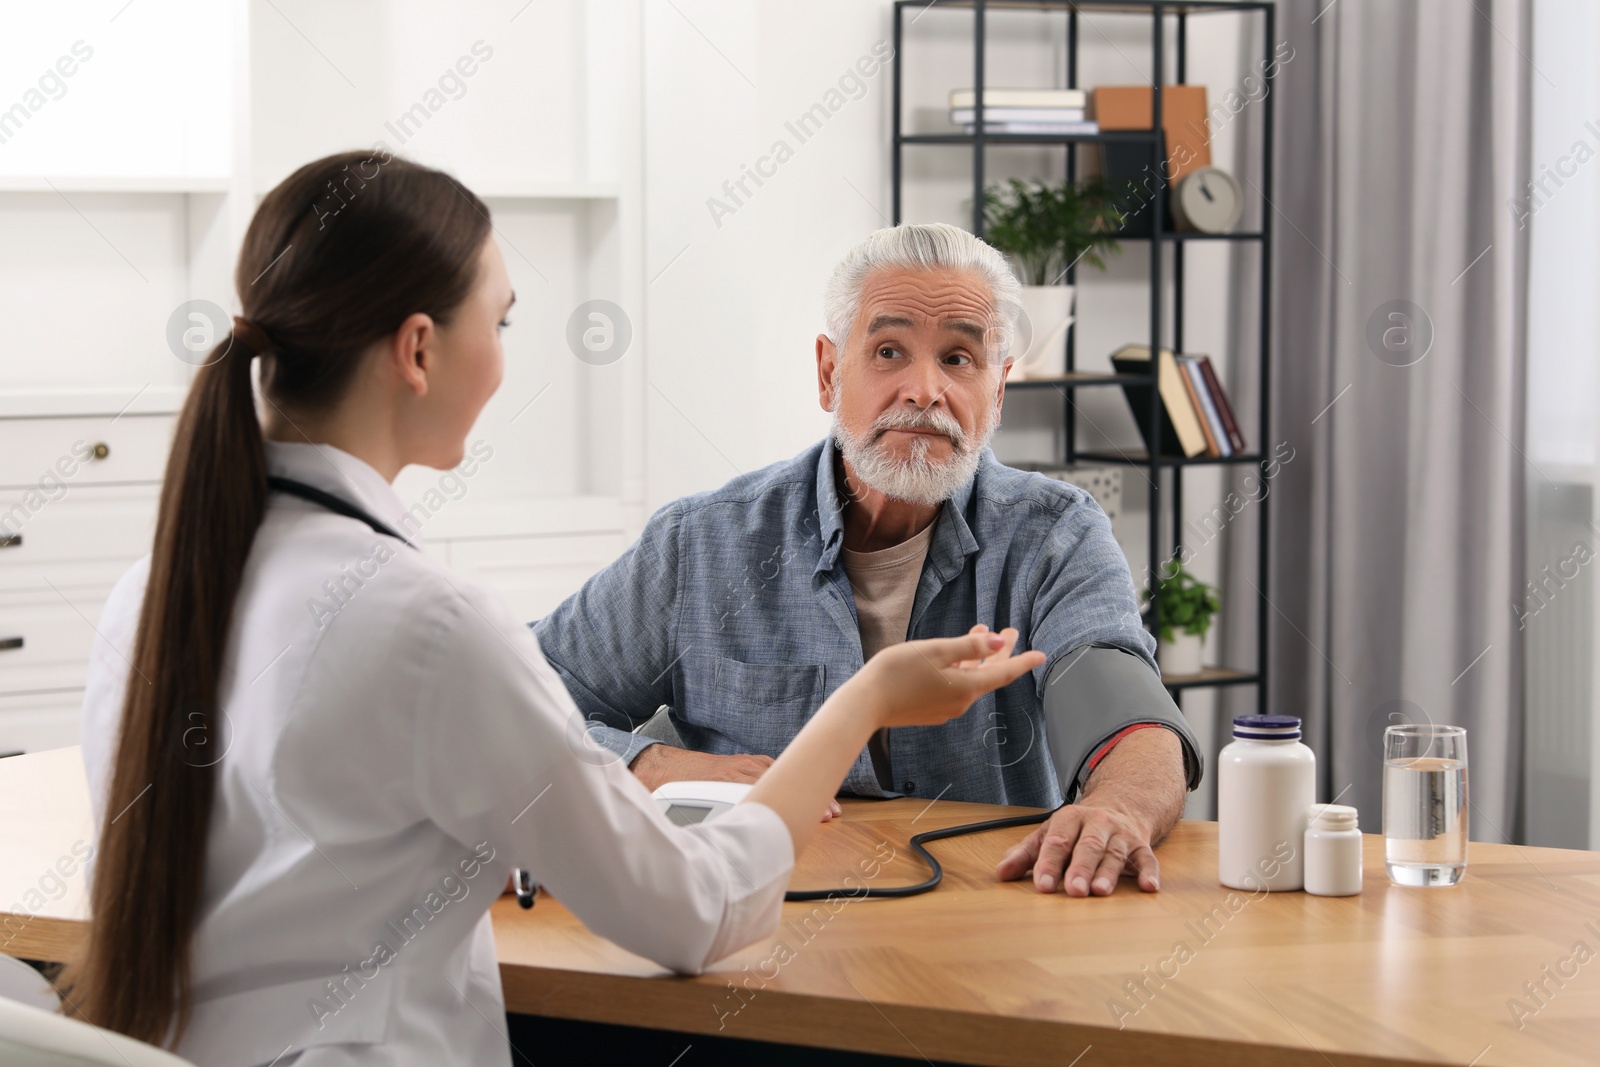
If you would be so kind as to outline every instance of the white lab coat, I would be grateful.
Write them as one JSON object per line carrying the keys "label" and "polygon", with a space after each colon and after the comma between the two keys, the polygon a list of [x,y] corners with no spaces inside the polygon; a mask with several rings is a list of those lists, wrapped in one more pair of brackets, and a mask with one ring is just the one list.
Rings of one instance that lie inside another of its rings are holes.
{"label": "white lab coat", "polygon": [[[585,737],[579,714],[528,628],[493,596],[451,575],[422,553],[314,504],[274,492],[252,548],[235,609],[220,687],[223,722],[195,718],[185,741],[195,763],[218,759],[201,916],[192,948],[196,1012],[177,1052],[205,1067],[509,1063],[501,987],[488,913],[514,865],[524,866],[592,930],[673,970],[690,973],[774,930],[793,861],[791,837],[774,810],[747,802],[709,825],[671,826],[633,774]],[[83,717],[84,756],[98,823],[104,824],[104,801],[149,559],[121,579],[105,606],[88,676]],[[388,483],[369,465],[333,447],[268,443],[268,469],[341,496],[399,530],[406,510]]]}

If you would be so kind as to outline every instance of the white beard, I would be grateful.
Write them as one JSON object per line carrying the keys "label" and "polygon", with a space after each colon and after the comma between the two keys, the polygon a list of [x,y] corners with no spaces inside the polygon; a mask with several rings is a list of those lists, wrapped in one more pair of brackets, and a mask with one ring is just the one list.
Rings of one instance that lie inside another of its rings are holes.
{"label": "white beard", "polygon": [[[842,426],[837,400],[833,408],[832,437],[859,481],[890,498],[924,506],[940,505],[973,479],[998,422],[990,415],[981,431],[981,439],[965,433],[953,416],[941,410],[914,411],[898,407],[877,417],[870,431],[858,436]],[[908,459],[896,458],[880,443],[884,431],[892,429],[929,429],[947,436],[952,446],[952,457],[940,462],[929,458],[931,442],[923,438],[914,439]]]}

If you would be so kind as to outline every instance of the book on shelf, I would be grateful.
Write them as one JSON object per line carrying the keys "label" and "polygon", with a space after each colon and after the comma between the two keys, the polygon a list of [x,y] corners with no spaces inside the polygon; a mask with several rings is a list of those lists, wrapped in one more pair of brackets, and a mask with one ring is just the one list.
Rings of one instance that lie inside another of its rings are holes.
{"label": "book on shelf", "polygon": [[[1066,108],[1083,109],[1088,106],[1088,93],[1081,89],[1014,89],[986,87],[983,92],[985,111],[995,107],[1016,108]],[[972,109],[976,108],[976,95],[973,89],[953,89],[949,95],[949,106],[952,110],[961,108]]]}
{"label": "book on shelf", "polygon": [[[1211,134],[1207,109],[1206,86],[1182,84],[1162,86],[1162,125],[1167,157],[1166,182],[1173,187],[1189,172],[1211,164],[1210,138]],[[1093,91],[1092,115],[1104,131],[1152,129],[1153,89],[1148,85],[1129,86],[1100,86]]]}
{"label": "book on shelf", "polygon": [[1190,355],[1179,355],[1177,359],[1186,376],[1186,380],[1207,440],[1207,455],[1214,458],[1225,457],[1232,455],[1232,445],[1218,414],[1209,386],[1200,369],[1198,357]]}
{"label": "book on shelf", "polygon": [[[1224,458],[1243,453],[1246,447],[1230,402],[1208,355],[1180,355],[1162,348],[1156,378],[1161,400],[1158,455],[1168,456]],[[1127,344],[1112,354],[1111,361],[1116,373],[1149,376],[1149,347]],[[1124,391],[1148,449],[1150,443],[1145,429],[1151,388],[1143,384],[1124,384]]]}
{"label": "book on shelf", "polygon": [[1196,359],[1231,448],[1231,454],[1244,453],[1245,443],[1226,392],[1221,384],[1209,356],[1201,355]]}
{"label": "book on shelf", "polygon": [[[985,124],[1004,123],[1045,123],[1050,124],[1082,122],[1086,119],[1085,108],[1018,108],[990,106],[986,105],[984,109]],[[976,109],[972,107],[950,108],[949,116],[952,124],[966,125],[975,123]]]}
{"label": "book on shelf", "polygon": [[[999,123],[985,122],[985,133],[1042,134],[1067,134],[1072,135],[1095,134],[1099,132],[1099,125],[1092,121],[1048,123],[1019,123],[1015,122]],[[976,126],[970,123],[962,126],[963,133],[975,134]]]}
{"label": "book on shelf", "polygon": [[[1158,441],[1150,441],[1147,423],[1151,400],[1151,386],[1143,383],[1126,383],[1123,390],[1150,455],[1192,458],[1207,452],[1206,438],[1182,371],[1171,349],[1161,348],[1154,376],[1161,403],[1158,410]],[[1151,376],[1151,354],[1148,346],[1128,344],[1113,352],[1110,358],[1113,368],[1120,374]]]}

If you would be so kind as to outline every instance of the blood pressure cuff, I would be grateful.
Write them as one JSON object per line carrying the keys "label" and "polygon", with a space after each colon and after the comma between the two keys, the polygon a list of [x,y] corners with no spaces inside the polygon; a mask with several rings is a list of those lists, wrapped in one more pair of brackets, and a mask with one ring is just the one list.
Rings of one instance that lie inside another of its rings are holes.
{"label": "blood pressure cuff", "polygon": [[1135,654],[1114,646],[1084,645],[1061,658],[1046,681],[1043,702],[1048,748],[1066,804],[1078,799],[1091,772],[1090,760],[1093,754],[1122,730],[1137,724],[1152,723],[1167,727],[1178,735],[1183,751],[1187,790],[1195,790],[1203,776],[1203,762],[1198,742],[1156,671]]}

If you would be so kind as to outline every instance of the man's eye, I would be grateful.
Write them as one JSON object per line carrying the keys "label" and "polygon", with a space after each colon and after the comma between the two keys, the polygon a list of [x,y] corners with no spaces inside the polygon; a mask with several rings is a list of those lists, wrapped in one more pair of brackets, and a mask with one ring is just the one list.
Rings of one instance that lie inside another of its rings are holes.
{"label": "man's eye", "polygon": [[901,354],[891,347],[886,346],[878,349],[877,353],[880,358],[898,358]]}
{"label": "man's eye", "polygon": [[946,357],[947,362],[957,366],[965,366],[971,364],[971,357],[964,353],[955,353]]}

